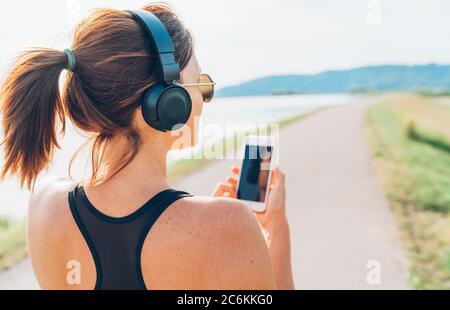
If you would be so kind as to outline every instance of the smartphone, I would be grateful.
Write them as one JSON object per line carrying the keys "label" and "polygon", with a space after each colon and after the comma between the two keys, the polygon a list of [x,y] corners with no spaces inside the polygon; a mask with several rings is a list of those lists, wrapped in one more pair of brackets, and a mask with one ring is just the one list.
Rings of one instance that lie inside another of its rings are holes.
{"label": "smartphone", "polygon": [[266,204],[268,198],[271,179],[272,170],[274,166],[274,160],[275,150],[277,145],[274,137],[266,136],[248,136],[244,138],[243,149],[243,159],[237,186],[237,198],[244,201],[256,212],[265,212]]}

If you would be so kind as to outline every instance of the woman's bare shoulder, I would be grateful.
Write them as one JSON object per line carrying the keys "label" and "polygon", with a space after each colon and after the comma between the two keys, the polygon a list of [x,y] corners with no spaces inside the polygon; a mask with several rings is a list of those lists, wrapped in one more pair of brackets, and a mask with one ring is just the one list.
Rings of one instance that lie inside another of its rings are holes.
{"label": "woman's bare shoulder", "polygon": [[49,204],[54,205],[60,203],[63,196],[67,196],[68,192],[75,187],[76,183],[70,179],[56,176],[49,176],[37,182],[31,194],[29,202],[29,207],[38,207],[42,205],[47,205]]}
{"label": "woman's bare shoulder", "polygon": [[28,218],[29,224],[35,223],[44,228],[46,223],[50,226],[56,227],[62,220],[70,218],[70,211],[68,207],[68,192],[74,188],[76,183],[69,179],[55,176],[49,176],[37,182],[31,194],[28,205]]}
{"label": "woman's bare shoulder", "polygon": [[208,230],[212,233],[218,233],[220,237],[225,239],[237,233],[245,232],[260,235],[260,229],[255,216],[252,211],[246,204],[239,200],[231,198],[221,197],[195,196],[184,199],[184,208],[190,215],[189,220],[190,222],[194,221],[199,224],[198,227],[203,230]]}
{"label": "woman's bare shoulder", "polygon": [[231,219],[232,221],[237,220],[246,220],[253,219],[254,217],[251,210],[245,205],[245,203],[237,199],[222,197],[196,196],[185,199],[185,203],[187,207],[192,207],[198,212],[203,214],[206,216],[210,216],[218,220],[226,221]]}
{"label": "woman's bare shoulder", "polygon": [[35,274],[42,288],[50,289],[57,288],[67,288],[67,283],[65,279],[66,263],[70,260],[66,255],[83,252],[77,245],[76,240],[80,240],[81,236],[72,217],[68,201],[68,192],[74,188],[75,183],[67,179],[53,176],[44,179],[36,183],[35,187],[30,197],[28,208],[27,231],[27,237],[29,253]]}
{"label": "woman's bare shoulder", "polygon": [[159,255],[154,256],[143,265],[149,278],[158,278],[158,272],[164,269],[165,277],[159,277],[158,283],[149,283],[154,287],[158,288],[199,289],[229,289],[272,288],[274,283],[269,254],[267,246],[254,214],[245,204],[238,200],[230,198],[218,198],[198,196],[193,196],[185,199],[173,209],[178,211],[166,214],[163,223],[167,221],[172,224],[153,232],[159,236],[151,246]]}

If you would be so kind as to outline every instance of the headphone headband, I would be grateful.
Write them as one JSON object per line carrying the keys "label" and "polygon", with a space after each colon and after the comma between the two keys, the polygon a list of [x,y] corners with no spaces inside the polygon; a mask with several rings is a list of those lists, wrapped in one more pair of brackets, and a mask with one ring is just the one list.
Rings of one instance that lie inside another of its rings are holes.
{"label": "headphone headband", "polygon": [[178,64],[175,59],[174,53],[175,51],[173,43],[167,30],[163,23],[153,13],[143,10],[128,10],[128,11],[145,31],[147,37],[149,38],[153,48],[157,51],[161,66],[161,75],[166,83],[172,83],[175,81],[180,79],[180,69]]}

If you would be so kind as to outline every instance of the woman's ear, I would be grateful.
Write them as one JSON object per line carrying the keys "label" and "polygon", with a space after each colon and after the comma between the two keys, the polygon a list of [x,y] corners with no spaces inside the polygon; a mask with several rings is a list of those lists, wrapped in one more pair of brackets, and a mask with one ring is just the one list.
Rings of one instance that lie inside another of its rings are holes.
{"label": "woman's ear", "polygon": [[134,126],[140,130],[144,130],[149,127],[147,123],[146,123],[142,114],[142,112],[141,105],[139,105],[134,112],[133,121]]}

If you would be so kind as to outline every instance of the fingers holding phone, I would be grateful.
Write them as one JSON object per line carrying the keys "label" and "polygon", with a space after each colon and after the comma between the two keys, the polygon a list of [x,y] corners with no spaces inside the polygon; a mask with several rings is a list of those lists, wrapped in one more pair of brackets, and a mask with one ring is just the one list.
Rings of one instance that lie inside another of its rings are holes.
{"label": "fingers holding phone", "polygon": [[236,189],[237,198],[243,201],[255,212],[264,212],[266,207],[269,189],[271,182],[271,170],[273,169],[277,143],[276,139],[270,136],[247,136],[244,141],[243,150],[243,158]]}
{"label": "fingers holding phone", "polygon": [[[277,167],[271,171],[272,177],[266,204],[266,209],[262,212],[255,212],[256,217],[262,226],[266,228],[272,223],[277,221],[279,219],[285,219],[285,197],[286,193],[285,186],[285,174]],[[231,176],[226,177],[226,183],[219,183],[216,187],[213,196],[218,197],[224,197],[237,198],[237,189],[238,177],[241,169],[235,165],[230,168]]]}
{"label": "fingers holding phone", "polygon": [[272,169],[271,183],[267,199],[265,212],[256,212],[255,214],[258,220],[264,228],[266,228],[275,222],[285,219],[285,199],[286,195],[285,184],[285,174],[278,168]]}
{"label": "fingers holding phone", "polygon": [[236,192],[234,187],[228,184],[222,183],[218,183],[215,188],[213,192],[213,197],[225,197],[236,198]]}
{"label": "fingers holding phone", "polygon": [[226,176],[225,183],[218,183],[215,188],[213,192],[213,197],[224,197],[237,198],[236,189],[237,185],[237,181],[238,182],[236,177],[239,173],[239,167],[235,166],[233,166],[230,168],[232,175],[227,177]]}

